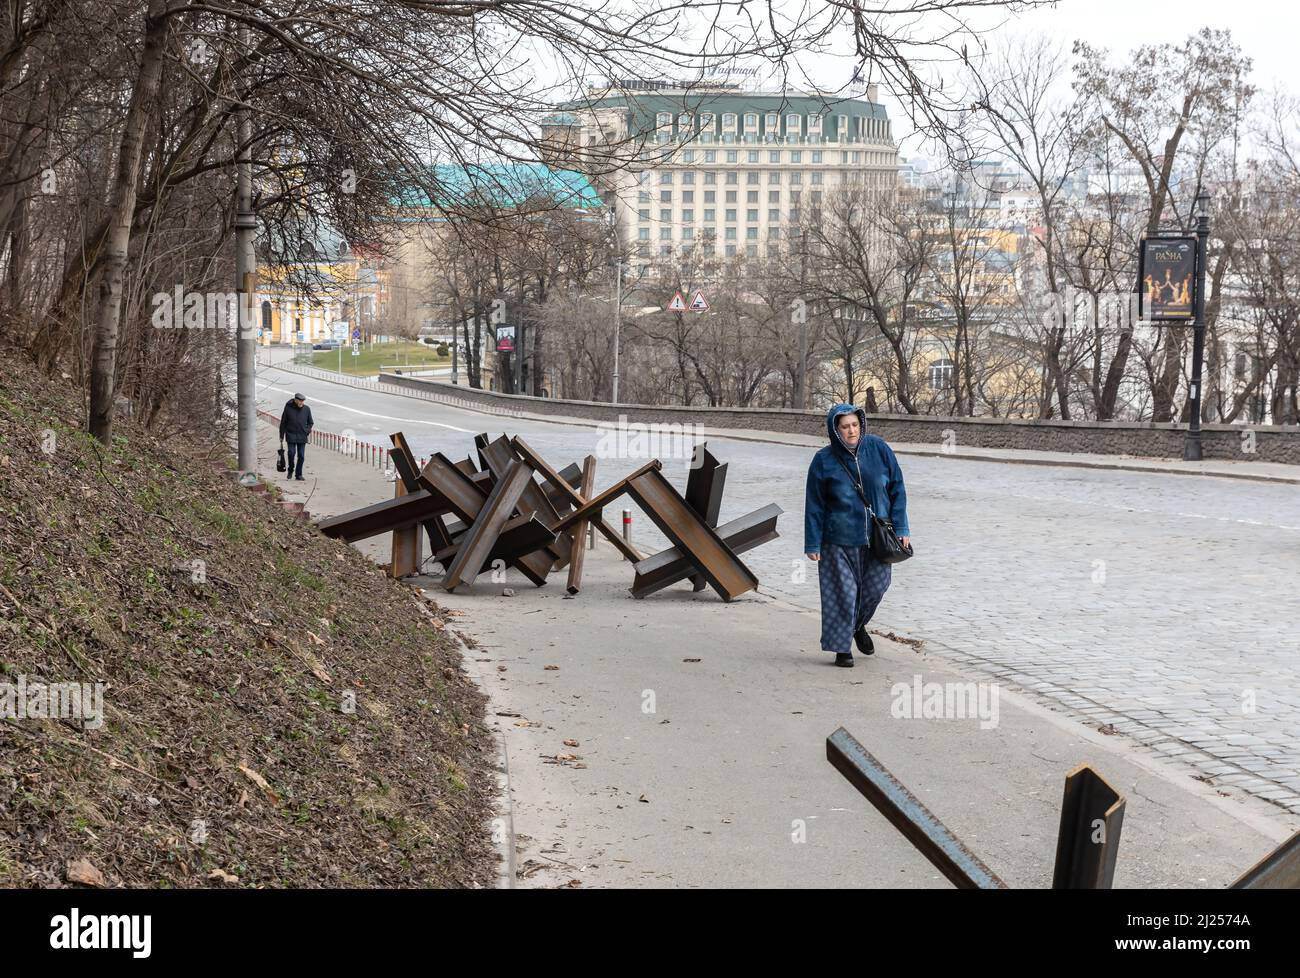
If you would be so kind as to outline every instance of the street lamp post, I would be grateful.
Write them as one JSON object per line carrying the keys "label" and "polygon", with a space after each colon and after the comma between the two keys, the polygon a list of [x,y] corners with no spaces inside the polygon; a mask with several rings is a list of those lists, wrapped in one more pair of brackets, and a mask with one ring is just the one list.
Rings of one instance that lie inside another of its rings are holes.
{"label": "street lamp post", "polygon": [[1208,247],[1210,211],[1210,195],[1202,188],[1195,199],[1195,212],[1197,220],[1196,284],[1194,310],[1193,362],[1190,392],[1190,417],[1184,443],[1184,460],[1197,461],[1202,460],[1201,411],[1202,389],[1202,370],[1204,354],[1205,326],[1205,283]]}
{"label": "street lamp post", "polygon": [[619,395],[620,345],[621,317],[621,292],[622,258],[616,223],[616,209],[612,205],[608,211],[608,225],[614,240],[615,283],[614,298],[614,341],[612,391],[612,403],[618,403]]}

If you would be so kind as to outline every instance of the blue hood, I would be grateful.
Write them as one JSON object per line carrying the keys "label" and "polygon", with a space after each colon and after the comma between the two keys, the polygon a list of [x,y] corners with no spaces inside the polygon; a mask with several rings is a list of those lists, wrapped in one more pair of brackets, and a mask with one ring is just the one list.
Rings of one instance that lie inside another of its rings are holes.
{"label": "blue hood", "polygon": [[828,410],[826,422],[829,440],[832,446],[837,444],[844,448],[850,455],[857,454],[846,445],[836,429],[836,420],[841,416],[847,414],[856,414],[859,420],[861,434],[859,442],[859,448],[864,443],[866,435],[866,413],[864,409],[850,404],[841,403],[833,406]]}

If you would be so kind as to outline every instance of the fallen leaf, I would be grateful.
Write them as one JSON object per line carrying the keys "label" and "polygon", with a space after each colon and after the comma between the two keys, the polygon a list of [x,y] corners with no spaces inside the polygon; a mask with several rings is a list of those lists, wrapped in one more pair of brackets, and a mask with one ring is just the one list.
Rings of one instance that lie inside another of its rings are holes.
{"label": "fallen leaf", "polygon": [[218,868],[213,870],[208,874],[207,878],[211,880],[218,880],[224,883],[239,883],[239,878]]}
{"label": "fallen leaf", "polygon": [[507,666],[503,665],[498,665],[497,670],[497,671],[502,672],[508,671],[507,670]]}
{"label": "fallen leaf", "polygon": [[698,663],[702,661],[700,658],[684,658],[682,661],[685,663]]}
{"label": "fallen leaf", "polygon": [[564,746],[571,747],[576,747],[580,746],[578,740],[567,739],[563,741]]}
{"label": "fallen leaf", "polygon": [[649,803],[649,799],[647,798],[645,794],[639,795],[638,801],[644,803]]}
{"label": "fallen leaf", "polygon": [[545,665],[543,670],[550,671],[559,671],[560,667],[557,665]]}
{"label": "fallen leaf", "polygon": [[68,860],[66,874],[68,882],[85,886],[100,887],[105,885],[104,875],[86,858]]}

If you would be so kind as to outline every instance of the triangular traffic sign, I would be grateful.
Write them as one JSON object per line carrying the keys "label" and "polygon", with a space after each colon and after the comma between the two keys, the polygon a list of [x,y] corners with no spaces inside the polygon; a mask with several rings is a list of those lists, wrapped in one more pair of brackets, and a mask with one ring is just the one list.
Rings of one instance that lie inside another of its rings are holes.
{"label": "triangular traffic sign", "polygon": [[696,312],[701,312],[708,311],[709,305],[702,291],[696,291],[691,299],[690,310]]}
{"label": "triangular traffic sign", "polygon": [[667,307],[671,311],[684,311],[687,307],[683,294],[679,291],[677,291]]}

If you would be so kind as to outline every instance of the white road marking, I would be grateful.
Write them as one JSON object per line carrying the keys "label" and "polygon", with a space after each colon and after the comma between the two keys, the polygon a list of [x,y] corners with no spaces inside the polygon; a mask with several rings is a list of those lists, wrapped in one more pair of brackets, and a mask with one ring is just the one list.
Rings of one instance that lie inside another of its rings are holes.
{"label": "white road marking", "polygon": [[[472,430],[451,425],[422,419],[413,419],[382,415],[364,411],[319,398],[312,398],[315,402],[368,417],[380,420],[394,421],[406,424],[424,424],[469,434],[475,434]],[[295,392],[284,388],[268,385],[263,387],[263,391],[275,391],[288,394]]]}

